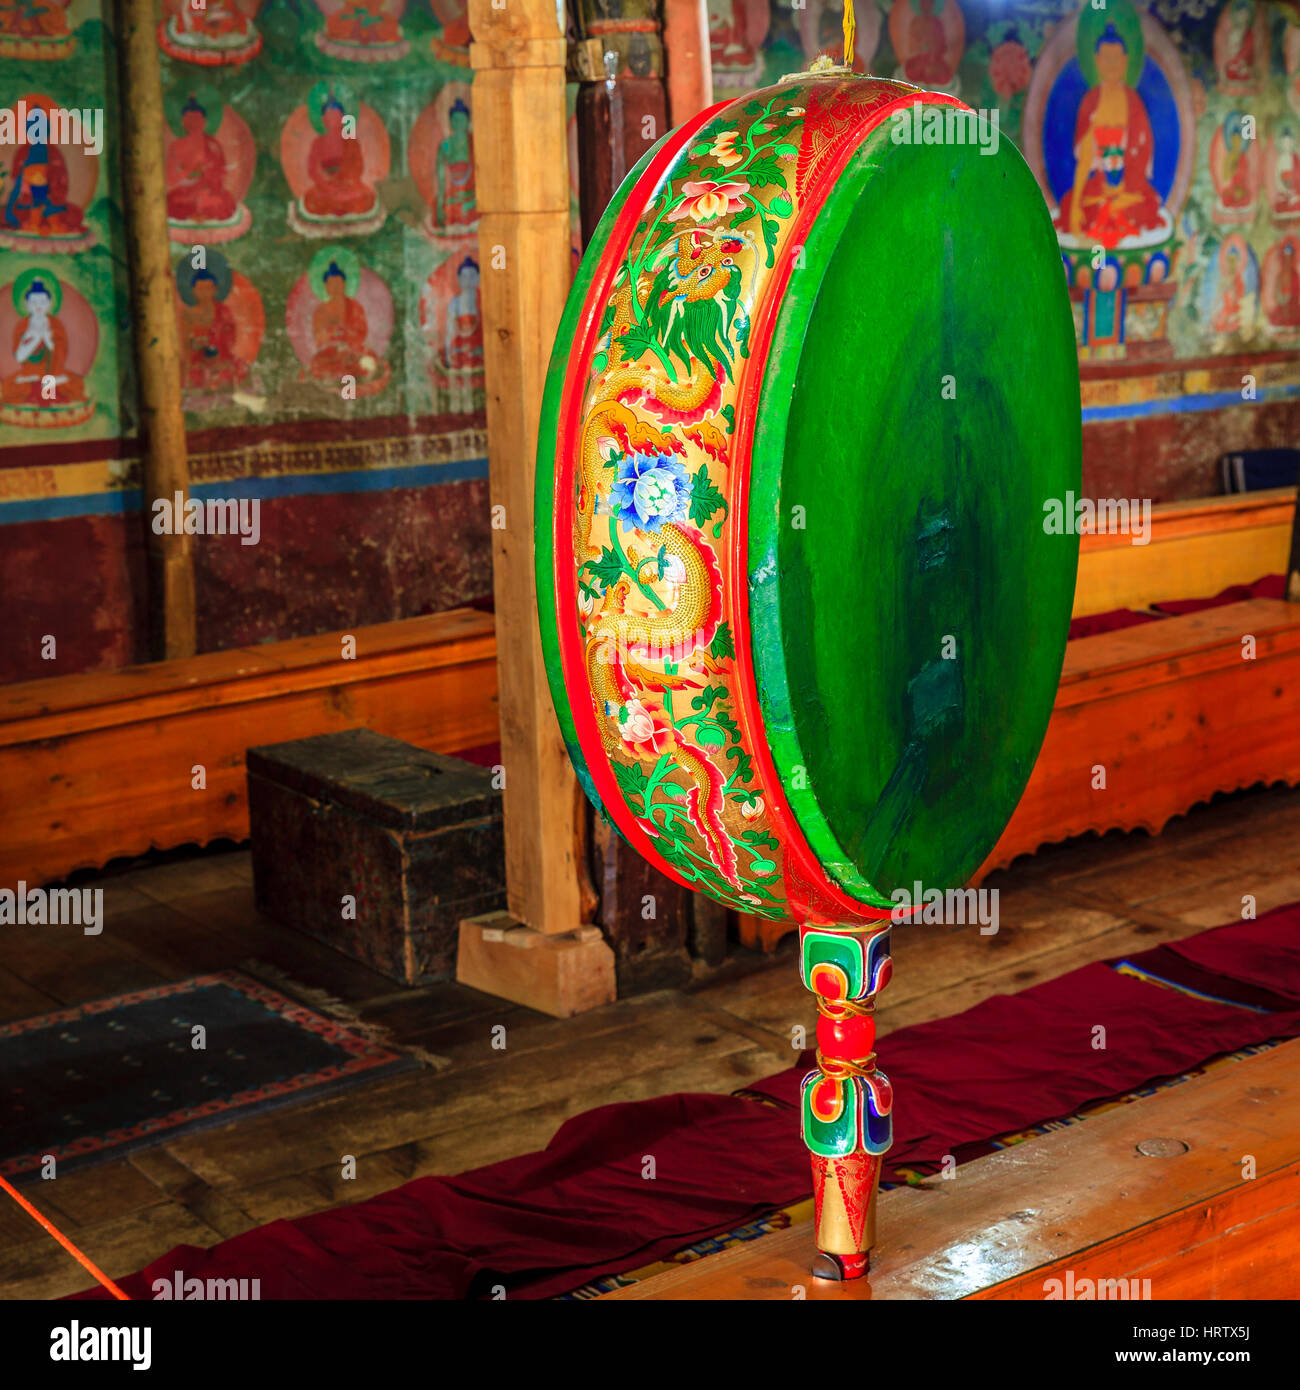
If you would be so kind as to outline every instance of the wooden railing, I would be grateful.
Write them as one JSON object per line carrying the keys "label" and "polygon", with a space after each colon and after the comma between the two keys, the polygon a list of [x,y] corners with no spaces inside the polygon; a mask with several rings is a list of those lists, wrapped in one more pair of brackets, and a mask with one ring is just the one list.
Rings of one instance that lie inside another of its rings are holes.
{"label": "wooden railing", "polygon": [[244,756],[247,747],[363,725],[433,751],[449,752],[498,740],[496,645],[492,615],[459,608],[437,615],[111,671],[45,679],[0,688],[0,886],[49,882],[79,867],[99,867],[115,856],[248,834]]}

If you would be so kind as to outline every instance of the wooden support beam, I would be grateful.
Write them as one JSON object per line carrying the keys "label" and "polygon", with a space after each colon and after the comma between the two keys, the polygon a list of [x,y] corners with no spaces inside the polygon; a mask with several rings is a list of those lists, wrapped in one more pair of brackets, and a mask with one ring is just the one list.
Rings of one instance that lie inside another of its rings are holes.
{"label": "wooden support beam", "polygon": [[1300,1141],[1293,1122],[1300,1104],[1300,1039],[1253,1058],[1225,1065],[1191,1081],[962,1166],[948,1179],[934,1178],[880,1195],[880,1232],[868,1277],[847,1283],[813,1279],[807,1272],[816,1247],[812,1225],[795,1226],[605,1295],[622,1300],[791,1300],[797,1287],[808,1300],[935,1299],[1042,1300],[1050,1296],[1088,1297],[1081,1281],[1107,1281],[1109,1294],[1116,1280],[1150,1280],[1150,1291],[1127,1295],[1155,1299],[1300,1298],[1300,1268],[1290,1256],[1300,1232]]}
{"label": "wooden support beam", "polygon": [[470,0],[471,64],[474,70],[475,158],[484,335],[502,748],[508,907],[516,920],[543,933],[571,932],[587,919],[594,904],[583,870],[581,796],[565,752],[547,688],[537,627],[533,534],[533,489],[538,422],[549,354],[571,280],[563,9],[552,0],[514,0],[499,9],[489,0]]}
{"label": "wooden support beam", "polygon": [[627,174],[669,128],[667,97],[663,80],[664,56],[657,0],[624,0],[613,20],[600,0],[576,0],[577,19],[586,42],[578,49],[580,85],[577,102],[580,207],[584,242],[590,239],[611,198]]}
{"label": "wooden support beam", "polygon": [[[189,477],[179,360],[179,343],[167,224],[163,150],[164,117],[155,0],[117,0],[117,36],[120,58],[120,90],[129,97],[121,103],[125,217],[131,268],[132,330],[140,406],[140,431],[145,444],[142,485],[146,521],[154,499],[189,493]],[[159,535],[146,524],[149,584],[150,636],[154,660],[191,657],[196,649],[196,609],[191,537],[182,531]]]}
{"label": "wooden support beam", "polygon": [[663,39],[665,54],[669,122],[675,127],[712,105],[714,101],[709,37],[707,0],[663,0]]}

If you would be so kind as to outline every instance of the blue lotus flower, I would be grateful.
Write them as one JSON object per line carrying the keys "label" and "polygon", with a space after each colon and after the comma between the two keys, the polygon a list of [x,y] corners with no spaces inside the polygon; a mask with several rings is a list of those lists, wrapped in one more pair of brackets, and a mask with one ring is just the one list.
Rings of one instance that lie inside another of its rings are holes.
{"label": "blue lotus flower", "polygon": [[626,526],[657,533],[663,524],[683,522],[687,519],[692,486],[684,467],[672,457],[635,453],[619,461],[609,500],[611,512]]}

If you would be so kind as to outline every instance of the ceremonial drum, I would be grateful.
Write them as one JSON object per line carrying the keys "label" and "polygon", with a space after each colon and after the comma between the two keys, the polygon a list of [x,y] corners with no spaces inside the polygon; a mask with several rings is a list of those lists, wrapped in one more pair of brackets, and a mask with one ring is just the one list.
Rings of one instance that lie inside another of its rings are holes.
{"label": "ceremonial drum", "polygon": [[598,227],[568,300],[548,378],[539,436],[536,533],[540,628],[556,712],[582,787],[629,843],[665,874],[741,912],[799,923],[802,978],[818,997],[817,1066],[803,1086],[803,1132],[813,1157],[820,1275],[853,1278],[867,1269],[880,1161],[891,1139],[892,1087],[875,1064],[873,1001],[890,976],[889,924],[970,878],[988,855],[1021,795],[1045,731],[1065,650],[1078,539],[1046,531],[1045,516],[1080,484],[1080,398],[1071,307],[1052,223],[1034,178],[1013,145],[951,97],[835,70],[798,76],[710,110],[668,135],[625,180]]}

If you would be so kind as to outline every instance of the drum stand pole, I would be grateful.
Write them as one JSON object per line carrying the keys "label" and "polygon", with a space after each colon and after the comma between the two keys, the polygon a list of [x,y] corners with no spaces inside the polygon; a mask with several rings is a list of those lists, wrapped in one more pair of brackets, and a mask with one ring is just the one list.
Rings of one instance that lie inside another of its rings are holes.
{"label": "drum stand pole", "polygon": [[891,1142],[892,1089],[886,1076],[876,1068],[874,1003],[892,974],[888,926],[849,927],[808,923],[800,928],[800,959],[804,984],[816,994],[818,1008],[816,1068],[804,1078],[801,1108],[803,1136],[811,1155],[815,1205],[817,1254],[811,1272],[817,1277],[839,1280],[860,1278],[869,1271],[869,1252],[875,1241],[875,1217],[881,1161]]}

